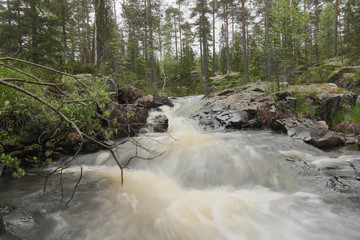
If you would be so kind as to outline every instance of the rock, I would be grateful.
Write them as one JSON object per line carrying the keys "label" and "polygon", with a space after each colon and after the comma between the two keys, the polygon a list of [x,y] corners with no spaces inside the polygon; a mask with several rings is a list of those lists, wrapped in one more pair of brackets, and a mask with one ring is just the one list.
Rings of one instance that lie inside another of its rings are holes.
{"label": "rock", "polygon": [[[126,137],[130,135],[132,136],[136,134],[145,126],[148,116],[148,110],[144,107],[133,105],[121,105],[113,102],[109,105],[107,110],[110,112],[109,118],[111,121],[109,128],[113,129],[117,129],[117,137]],[[113,122],[116,118],[116,124]]]}
{"label": "rock", "polygon": [[302,118],[298,118],[292,117],[294,118],[290,118],[278,120],[277,119],[277,123],[282,126],[282,130],[288,134],[291,137],[295,139],[300,139],[307,143],[319,148],[328,148],[340,146],[345,144],[345,138],[343,134],[335,132],[328,130],[326,126],[314,120]]}
{"label": "rock", "polygon": [[[344,108],[350,108],[356,104],[357,95],[344,89],[337,87],[337,85],[333,83],[327,83],[323,84],[300,85],[296,86],[296,85],[290,87],[285,91],[276,94],[275,97],[279,106],[289,109],[293,109],[294,113],[299,107],[293,108],[294,102],[296,101],[296,104],[308,104],[314,111],[314,118],[319,121],[324,120],[330,124],[332,119],[336,113],[340,110]],[[295,96],[301,94],[301,97],[306,99],[301,100],[304,102],[298,102],[299,99],[294,100],[289,92],[290,92]]]}
{"label": "rock", "polygon": [[132,86],[126,86],[120,85],[122,86],[118,86],[117,94],[116,98],[118,102],[118,103],[123,104],[135,103],[135,101],[139,98],[143,96],[143,91],[136,88]]}
{"label": "rock", "polygon": [[355,76],[356,71],[360,70],[360,66],[355,66],[353,67],[343,67],[335,71],[328,77],[327,82],[337,84],[339,87],[347,89],[348,91],[359,92],[360,90],[360,81],[356,81]]}
{"label": "rock", "polygon": [[172,107],[174,106],[170,99],[169,99],[167,94],[165,93],[158,93],[160,94],[155,94],[154,96],[156,105],[159,106],[167,105],[168,106]]}
{"label": "rock", "polygon": [[281,109],[278,108],[271,95],[257,91],[256,88],[248,87],[245,90],[238,92],[232,89],[225,90],[221,92],[209,95],[202,99],[202,107],[194,114],[201,124],[215,128],[232,128],[236,129],[249,128],[255,128],[268,127],[274,123],[277,119],[283,118],[284,115]]}
{"label": "rock", "polygon": [[346,142],[344,143],[349,144],[358,144],[359,142],[359,141],[358,137],[354,134],[345,134],[345,140]]}
{"label": "rock", "polygon": [[32,144],[32,145],[24,147],[23,153],[26,155],[36,156],[40,154],[42,151],[42,146],[38,144]]}
{"label": "rock", "polygon": [[136,101],[136,105],[142,106],[146,108],[152,108],[157,107],[156,102],[155,104],[155,99],[153,95],[147,95],[145,96],[144,96],[140,98]]}
{"label": "rock", "polygon": [[156,116],[152,119],[149,119],[148,122],[151,127],[152,127],[154,132],[166,132],[168,128],[168,119],[165,115],[161,114]]}
{"label": "rock", "polygon": [[46,149],[54,149],[55,147],[54,143],[50,141],[47,141],[44,146]]}
{"label": "rock", "polygon": [[13,151],[9,153],[10,156],[20,158],[20,155],[21,157],[24,153],[23,150],[16,150],[18,151]]}
{"label": "rock", "polygon": [[154,108],[156,108],[164,105],[173,106],[172,102],[169,100],[167,95],[165,94],[167,93],[159,93],[161,94],[150,95],[144,96],[140,98],[136,101],[136,105],[138,105],[149,109]]}
{"label": "rock", "polygon": [[24,147],[25,146],[16,141],[12,142],[10,142],[6,144],[3,144],[2,146],[5,150],[5,152],[10,152],[19,150],[23,150]]}
{"label": "rock", "polygon": [[29,237],[29,232],[34,229],[37,225],[34,218],[28,213],[20,209],[19,209],[12,207],[6,206],[2,208],[0,207],[1,214],[3,215],[2,220],[2,224],[5,231],[8,232],[13,235],[22,239],[28,239]]}

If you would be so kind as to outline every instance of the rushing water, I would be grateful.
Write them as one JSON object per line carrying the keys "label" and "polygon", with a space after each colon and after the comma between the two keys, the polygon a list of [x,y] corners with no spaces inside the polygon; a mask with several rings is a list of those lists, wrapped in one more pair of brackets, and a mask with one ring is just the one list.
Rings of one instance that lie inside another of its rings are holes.
{"label": "rushing water", "polygon": [[[0,204],[13,205],[31,214],[35,221],[28,227],[8,226],[10,232],[14,233],[18,238],[7,234],[0,234],[0,238],[9,239],[190,239],[257,239],[287,240],[360,239],[360,201],[357,169],[360,169],[360,157],[358,152],[345,151],[341,152],[324,152],[305,144],[291,140],[287,136],[266,131],[206,131],[187,116],[198,107],[199,97],[178,99],[174,108],[164,107],[162,109],[169,119],[169,133],[146,133],[135,139],[139,145],[137,149],[138,155],[146,158],[159,154],[160,156],[152,160],[133,159],[124,175],[124,185],[121,186],[119,170],[107,151],[81,156],[80,160],[84,167],[84,176],[69,207],[64,208],[59,201],[60,190],[54,185],[53,191],[45,195],[42,192],[43,178],[29,177],[18,180],[2,179],[0,183]],[[79,174],[78,168],[74,167],[64,175],[64,186],[65,198],[69,197]],[[118,155],[125,160],[134,155],[136,150],[135,145],[129,143],[119,147]],[[344,176],[338,181],[331,177],[336,175]]]}

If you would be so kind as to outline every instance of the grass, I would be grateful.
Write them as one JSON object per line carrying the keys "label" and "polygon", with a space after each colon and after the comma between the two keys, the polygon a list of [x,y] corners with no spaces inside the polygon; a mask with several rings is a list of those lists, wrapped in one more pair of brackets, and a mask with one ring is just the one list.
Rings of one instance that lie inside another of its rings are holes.
{"label": "grass", "polygon": [[338,124],[345,121],[349,121],[355,123],[360,123],[360,105],[356,105],[349,110],[342,110],[338,112],[337,113],[334,117],[333,122],[333,124]]}

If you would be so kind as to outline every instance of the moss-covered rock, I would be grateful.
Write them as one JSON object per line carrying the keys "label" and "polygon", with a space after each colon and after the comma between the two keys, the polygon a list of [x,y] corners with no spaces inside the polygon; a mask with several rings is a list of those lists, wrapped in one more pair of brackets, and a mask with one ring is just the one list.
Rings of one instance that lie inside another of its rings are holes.
{"label": "moss-covered rock", "polygon": [[337,70],[332,73],[327,80],[327,82],[337,84],[339,87],[347,89],[347,90],[359,93],[360,91],[360,66],[355,66],[353,67],[344,67]]}

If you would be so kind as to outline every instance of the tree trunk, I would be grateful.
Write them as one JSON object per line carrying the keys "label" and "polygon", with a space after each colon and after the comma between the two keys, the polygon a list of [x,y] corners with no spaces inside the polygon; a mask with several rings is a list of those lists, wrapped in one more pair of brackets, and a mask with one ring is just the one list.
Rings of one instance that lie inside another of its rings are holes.
{"label": "tree trunk", "polygon": [[36,63],[40,62],[39,61],[38,50],[38,39],[37,22],[37,18],[36,5],[35,0],[31,0],[30,2],[31,20],[31,43],[32,57],[32,61]]}
{"label": "tree trunk", "polygon": [[270,46],[269,28],[269,0],[266,0],[265,5],[265,37],[266,45],[267,63],[267,74],[268,82],[271,82],[271,63]]}
{"label": "tree trunk", "polygon": [[314,1],[315,7],[315,21],[316,19],[315,24],[316,27],[315,32],[315,36],[316,50],[315,48],[317,61],[318,63],[320,60],[319,41],[318,43],[319,27],[319,15],[320,15],[318,7],[318,1],[316,1],[318,0]]}
{"label": "tree trunk", "polygon": [[153,83],[155,86],[156,91],[158,91],[157,80],[156,73],[156,69],[155,64],[153,43],[152,26],[152,21],[151,4],[151,0],[147,0],[148,8],[148,17],[149,31],[150,57],[151,76],[152,76]]}
{"label": "tree trunk", "polygon": [[242,36],[243,44],[242,42],[243,48],[244,68],[244,79],[245,83],[249,83],[248,63],[247,45],[246,33],[245,18],[246,15],[245,10],[245,0],[241,0],[242,6]]}
{"label": "tree trunk", "polygon": [[22,51],[22,44],[21,27],[21,1],[19,0],[17,2],[18,6],[17,7],[17,13],[18,29],[18,33],[17,31],[18,36],[19,52],[21,55]]}
{"label": "tree trunk", "polygon": [[225,36],[226,52],[226,56],[227,74],[227,79],[229,82],[230,78],[230,64],[229,47],[229,39],[228,22],[228,5],[229,4],[225,3],[224,7],[224,11],[225,17],[224,15],[225,25]]}
{"label": "tree trunk", "polygon": [[89,13],[88,0],[85,0],[85,6],[86,22],[86,32],[87,38],[86,47],[85,51],[86,57],[84,64],[87,64],[89,62],[88,57],[87,55],[90,53],[88,53],[91,48],[90,45],[91,44],[90,41],[90,34]]}
{"label": "tree trunk", "polygon": [[339,4],[338,0],[336,0],[335,9],[335,20],[334,37],[334,56],[336,57],[338,55],[337,50],[337,44],[338,32],[337,30],[338,26],[338,22],[339,8]]}
{"label": "tree trunk", "polygon": [[[308,54],[307,43],[308,36],[307,31],[307,25],[305,21],[304,22],[304,29],[305,37],[304,42],[305,40],[304,44],[305,44],[304,48],[305,46],[305,61],[304,61],[306,64],[308,56],[306,55]],[[304,14],[306,14],[306,0],[304,0]]]}
{"label": "tree trunk", "polygon": [[178,16],[178,23],[179,33],[180,49],[180,59],[182,62],[182,38],[181,23],[181,5],[179,2],[178,7],[179,8],[178,11],[179,9]]}
{"label": "tree trunk", "polygon": [[175,26],[174,31],[175,39],[176,53],[176,57],[178,60],[178,46],[177,31],[177,26],[175,17],[176,17],[174,13],[174,21],[173,19],[174,23],[174,28]]}
{"label": "tree trunk", "polygon": [[95,48],[97,58],[95,59],[96,61],[97,66],[99,66],[102,62],[104,47],[105,38],[104,34],[105,28],[104,24],[105,6],[105,0],[96,0],[94,1],[95,7],[95,12],[96,32],[96,50]]}
{"label": "tree trunk", "polygon": [[148,41],[147,37],[148,33],[147,27],[148,23],[147,8],[147,0],[144,1],[145,9],[146,20],[145,29],[145,34],[144,47],[145,63],[145,82],[148,82],[149,78],[148,80]]}
{"label": "tree trunk", "polygon": [[[208,71],[207,56],[207,35],[205,30],[205,26],[203,23],[202,28],[202,33],[203,57],[203,69],[204,81],[206,84],[208,76],[207,69]],[[204,24],[205,20],[205,14],[203,11],[201,18],[202,16],[202,21]]]}
{"label": "tree trunk", "polygon": [[202,34],[200,29],[199,39],[200,45],[199,43],[200,47],[200,56],[201,70],[202,72],[203,66],[203,53],[202,38]]}
{"label": "tree trunk", "polygon": [[62,0],[61,7],[61,19],[62,33],[63,47],[63,51],[64,63],[67,64],[68,62],[68,48],[67,43],[66,26],[66,6],[67,2],[66,0]]}
{"label": "tree trunk", "polygon": [[212,65],[212,72],[214,76],[215,74],[215,51],[216,53],[215,46],[216,44],[215,39],[215,0],[213,0],[212,5],[212,9],[213,25],[213,48]]}

